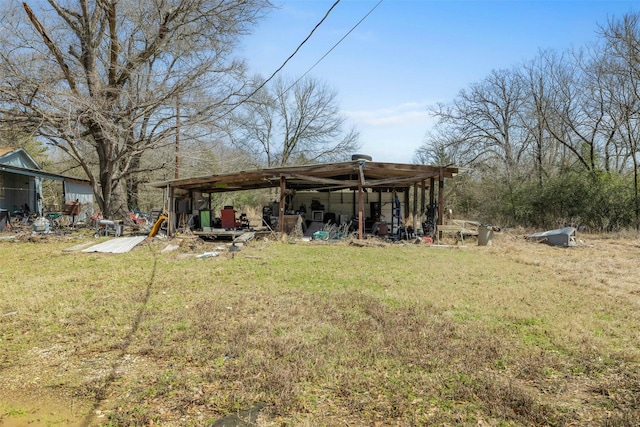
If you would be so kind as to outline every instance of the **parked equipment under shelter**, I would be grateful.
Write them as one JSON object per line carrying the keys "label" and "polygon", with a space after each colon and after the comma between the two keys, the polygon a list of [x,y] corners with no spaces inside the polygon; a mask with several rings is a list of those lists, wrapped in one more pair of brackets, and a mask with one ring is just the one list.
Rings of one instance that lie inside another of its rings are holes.
{"label": "parked equipment under shelter", "polygon": [[[197,219],[198,229],[204,232],[213,224],[211,207],[207,200],[211,194],[235,191],[275,188],[279,189],[279,201],[269,208],[271,214],[263,222],[274,220],[277,224],[276,232],[287,233],[302,215],[306,220],[338,223],[347,220],[356,225],[358,236],[363,239],[365,229],[372,229],[374,222],[382,223],[381,211],[385,209],[387,197],[391,197],[390,214],[384,228],[392,237],[408,233],[407,224],[413,224],[412,232],[424,223],[428,212],[432,212],[431,227],[442,221],[444,201],[444,181],[458,174],[458,168],[410,164],[372,162],[369,156],[353,155],[351,161],[287,167],[258,169],[190,178],[178,179],[150,184],[155,187],[164,189],[168,215],[169,234],[174,234],[181,215]],[[222,209],[220,229],[231,232],[240,227],[232,207]],[[327,206],[312,197],[303,203],[295,202],[302,200],[302,193],[316,192],[316,199],[327,198],[326,194],[336,194],[341,202]],[[413,206],[410,205],[410,195],[413,190]]]}

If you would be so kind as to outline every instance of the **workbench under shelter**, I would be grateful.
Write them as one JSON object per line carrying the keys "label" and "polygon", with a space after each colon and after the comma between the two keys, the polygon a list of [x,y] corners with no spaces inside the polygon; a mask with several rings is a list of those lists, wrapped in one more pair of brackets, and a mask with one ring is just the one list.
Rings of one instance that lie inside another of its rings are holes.
{"label": "workbench under shelter", "polygon": [[[365,194],[393,193],[397,206],[393,205],[393,217],[402,216],[402,221],[406,222],[412,214],[414,225],[430,209],[436,209],[433,215],[441,225],[443,216],[445,179],[454,177],[458,172],[458,168],[411,164],[376,162],[354,156],[351,161],[286,167],[256,169],[197,177],[171,180],[150,184],[154,187],[164,189],[167,202],[169,234],[174,235],[180,214],[197,213],[199,208],[196,202],[204,194],[210,194],[272,188],[279,189],[279,198],[276,202],[277,231],[281,233],[286,232],[287,197],[298,192],[350,192],[352,203],[351,215],[358,225],[358,234],[361,239],[364,233],[366,215],[365,202]],[[413,190],[413,206],[409,205]],[[183,200],[191,200],[190,205]]]}

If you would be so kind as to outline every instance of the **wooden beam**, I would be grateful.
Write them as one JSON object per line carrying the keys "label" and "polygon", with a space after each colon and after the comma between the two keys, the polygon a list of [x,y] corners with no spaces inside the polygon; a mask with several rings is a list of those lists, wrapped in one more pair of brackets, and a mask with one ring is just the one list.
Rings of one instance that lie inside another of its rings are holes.
{"label": "wooden beam", "polygon": [[373,187],[384,186],[388,185],[409,184],[413,184],[420,181],[433,176],[432,174],[421,174],[423,175],[418,175],[399,177],[389,178],[374,180],[369,179],[366,184],[366,187],[372,188]]}
{"label": "wooden beam", "polygon": [[338,186],[343,188],[352,187],[358,185],[358,181],[344,180],[339,180],[327,178],[308,176],[309,175],[295,174],[296,173],[285,175],[289,178],[302,180],[314,183],[318,183]]}

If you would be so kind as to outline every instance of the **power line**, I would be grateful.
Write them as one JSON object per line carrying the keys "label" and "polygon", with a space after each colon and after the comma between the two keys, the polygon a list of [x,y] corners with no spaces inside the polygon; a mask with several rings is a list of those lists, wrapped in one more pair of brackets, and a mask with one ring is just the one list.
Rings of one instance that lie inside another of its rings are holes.
{"label": "power line", "polygon": [[339,40],[317,61],[303,74],[290,86],[283,92],[285,93],[293,87],[324,59],[327,56],[347,37],[381,4],[385,0],[379,0],[377,4],[375,5]]}
{"label": "power line", "polygon": [[313,34],[326,19],[334,8],[336,7],[340,0],[336,0],[335,2],[329,9],[324,16],[315,26],[307,36],[298,46],[294,51],[272,74],[253,91],[248,95],[245,98],[224,114],[220,117],[224,117],[232,112],[238,107],[251,98],[271,80],[275,77],[276,74],[282,70],[289,61],[293,58],[306,42],[310,39]]}
{"label": "power line", "polygon": [[[252,97],[280,72],[284,67],[297,53],[326,19],[332,11],[338,4],[341,0],[336,0],[323,17],[314,27],[304,40],[302,41],[290,56],[272,73],[268,79],[267,79],[241,101],[219,117],[222,118],[228,115],[241,105],[247,101]],[[384,0],[379,0],[364,16],[321,57],[303,74],[291,85],[283,93],[287,92],[293,87],[325,58],[357,28]],[[209,162],[197,156],[192,156],[190,159]]]}

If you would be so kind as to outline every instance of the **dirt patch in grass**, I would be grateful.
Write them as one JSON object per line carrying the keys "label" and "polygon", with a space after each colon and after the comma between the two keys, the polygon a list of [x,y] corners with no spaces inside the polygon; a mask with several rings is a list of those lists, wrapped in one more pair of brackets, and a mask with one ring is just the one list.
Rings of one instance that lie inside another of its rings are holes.
{"label": "dirt patch in grass", "polygon": [[[0,425],[199,425],[347,425],[636,425],[640,418],[638,360],[640,286],[634,278],[640,247],[637,240],[583,235],[577,248],[555,248],[525,241],[523,235],[503,233],[494,238],[493,246],[440,248],[418,245],[255,241],[230,252],[229,246],[186,237],[169,241],[149,240],[125,255],[91,254],[64,251],[74,243],[53,238],[39,243],[20,241],[0,244],[0,255],[10,267],[0,280],[0,403]],[[195,255],[218,250],[218,257],[199,258]],[[169,244],[177,246],[170,252],[161,251]]]}

